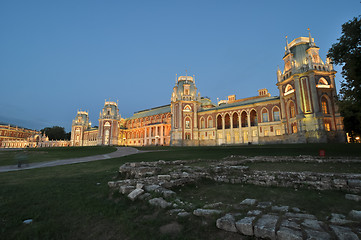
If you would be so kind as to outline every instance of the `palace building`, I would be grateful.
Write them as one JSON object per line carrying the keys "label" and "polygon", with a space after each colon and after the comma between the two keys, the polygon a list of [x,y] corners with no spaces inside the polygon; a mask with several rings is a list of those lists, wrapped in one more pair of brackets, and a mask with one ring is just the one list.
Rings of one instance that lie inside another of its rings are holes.
{"label": "palace building", "polygon": [[112,145],[126,145],[135,146],[158,145],[189,146],[205,146],[234,144],[265,143],[306,143],[329,142],[345,142],[345,134],[343,130],[343,122],[335,102],[336,93],[335,82],[335,71],[329,58],[324,63],[319,55],[319,49],[309,33],[309,37],[301,37],[286,43],[283,70],[277,69],[277,80],[276,85],[279,91],[279,96],[271,96],[267,89],[258,90],[257,96],[240,99],[236,99],[235,95],[228,96],[228,99],[219,101],[216,105],[209,98],[201,96],[196,86],[194,76],[179,76],[173,89],[170,104],[163,106],[136,112],[132,117],[124,119],[119,113],[118,103],[106,101],[102,110],[99,115],[99,128],[92,128],[89,121],[88,112],[78,111],[72,125],[71,146]]}

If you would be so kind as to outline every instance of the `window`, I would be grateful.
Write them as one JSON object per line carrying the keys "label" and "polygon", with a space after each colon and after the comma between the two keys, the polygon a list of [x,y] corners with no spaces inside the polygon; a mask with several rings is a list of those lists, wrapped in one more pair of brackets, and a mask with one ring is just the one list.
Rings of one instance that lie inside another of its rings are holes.
{"label": "window", "polygon": [[269,135],[269,131],[267,130],[264,131],[264,136],[268,136]]}
{"label": "window", "polygon": [[229,129],[230,127],[230,118],[229,114],[226,114],[225,119],[225,129]]}
{"label": "window", "polygon": [[186,129],[190,129],[190,122],[191,121],[187,120],[185,122],[185,127]]}
{"label": "window", "polygon": [[265,109],[262,113],[262,122],[268,122],[268,113]]}
{"label": "window", "polygon": [[278,108],[275,108],[273,112],[273,120],[276,121],[280,121],[280,112]]}
{"label": "window", "polygon": [[222,116],[220,115],[218,115],[217,120],[217,129],[222,129]]}
{"label": "window", "polygon": [[293,125],[292,123],[292,133],[297,133],[297,126],[295,122]]}
{"label": "window", "polygon": [[190,133],[186,133],[185,135],[185,139],[188,140],[192,139],[189,137],[191,137]]}
{"label": "window", "polygon": [[290,118],[294,118],[296,114],[295,113],[295,106],[293,102],[291,102],[289,106],[290,114]]}
{"label": "window", "polygon": [[331,131],[331,126],[330,122],[326,121],[325,120],[324,126],[325,124],[325,130],[327,131]]}
{"label": "window", "polygon": [[322,110],[323,114],[329,114],[327,101],[325,97],[322,97],[321,103],[322,107]]}
{"label": "window", "polygon": [[201,118],[201,127],[202,129],[205,128],[205,122],[204,118]]}
{"label": "window", "polygon": [[213,126],[213,121],[212,117],[209,117],[208,120],[208,125],[207,123],[208,128],[212,128]]}
{"label": "window", "polygon": [[276,135],[279,135],[277,136],[281,135],[281,133],[280,129],[276,129]]}
{"label": "window", "polygon": [[258,123],[257,118],[257,114],[255,110],[252,110],[250,114],[251,127],[252,126],[257,126]]}

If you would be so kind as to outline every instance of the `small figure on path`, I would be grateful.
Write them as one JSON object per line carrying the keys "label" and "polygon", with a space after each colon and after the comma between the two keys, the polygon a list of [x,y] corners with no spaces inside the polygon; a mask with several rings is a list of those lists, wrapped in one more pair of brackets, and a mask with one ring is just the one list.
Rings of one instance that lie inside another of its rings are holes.
{"label": "small figure on path", "polygon": [[17,153],[16,152],[15,158],[17,162],[18,168],[21,168],[22,163],[25,163],[23,164],[27,163],[27,151],[21,151]]}

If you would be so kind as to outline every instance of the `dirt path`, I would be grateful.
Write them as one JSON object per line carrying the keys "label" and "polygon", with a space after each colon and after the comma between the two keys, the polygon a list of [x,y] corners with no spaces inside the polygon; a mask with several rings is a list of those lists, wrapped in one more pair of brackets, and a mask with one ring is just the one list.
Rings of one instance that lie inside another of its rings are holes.
{"label": "dirt path", "polygon": [[141,151],[137,149],[130,147],[117,147],[117,150],[114,152],[106,154],[92,156],[77,158],[66,159],[60,160],[54,160],[45,162],[41,162],[25,164],[20,168],[17,167],[17,165],[1,166],[0,168],[0,172],[6,172],[22,170],[38,168],[48,167],[78,163],[88,162],[113,158],[121,157],[125,156],[139,153],[146,152],[147,151]]}

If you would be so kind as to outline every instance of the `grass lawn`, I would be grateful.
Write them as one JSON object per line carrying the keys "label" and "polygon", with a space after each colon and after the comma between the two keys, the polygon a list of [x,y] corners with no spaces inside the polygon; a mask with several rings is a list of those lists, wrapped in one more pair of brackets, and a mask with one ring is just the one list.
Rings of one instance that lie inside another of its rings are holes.
{"label": "grass lawn", "polygon": [[326,157],[336,157],[340,156],[345,157],[361,157],[361,144],[322,144],[316,143],[314,144],[290,144],[268,145],[246,145],[230,146],[208,147],[138,147],[139,150],[166,150],[170,151],[169,157],[173,160],[180,159],[196,159],[200,158],[205,159],[217,159],[232,155],[255,156],[294,156],[305,155],[318,156],[320,150],[325,150]]}
{"label": "grass lawn", "polygon": [[[110,153],[115,151],[117,149],[114,147],[93,146],[95,147],[68,147],[46,148],[35,148],[37,149],[32,148],[26,149],[26,154],[28,163],[40,162],[47,161],[74,158]],[[20,152],[24,152],[24,150],[17,150],[15,151],[0,151],[0,166],[13,165],[17,165],[17,156]]]}
{"label": "grass lawn", "polygon": [[[231,155],[267,155],[272,155],[274,148],[267,146],[245,146],[247,147],[181,148],[163,148],[170,151],[164,151],[145,153],[118,158],[85,163],[4,173],[0,173],[0,239],[170,239],[171,236],[160,234],[159,227],[175,220],[166,214],[164,210],[160,210],[138,201],[134,203],[119,194],[111,195],[107,183],[117,176],[118,167],[126,162],[189,159],[218,159]],[[236,203],[248,197],[254,197],[261,201],[272,201],[276,204],[288,205],[302,208],[323,218],[330,212],[347,213],[351,208],[361,210],[361,203],[345,200],[343,192],[333,191],[295,190],[286,188],[270,188],[245,185],[217,184],[205,181],[195,185],[186,186],[176,190],[181,198],[200,206],[204,203],[222,201],[226,203]],[[203,220],[193,216],[188,220],[176,220],[184,226],[181,233],[173,239],[225,239],[224,232],[216,229],[214,221],[209,225],[204,224]],[[297,145],[278,146],[277,155],[288,155],[301,150],[309,154],[315,151],[316,156],[318,147],[308,144],[309,148]],[[345,156],[360,156],[360,150],[352,145],[340,145],[341,153]],[[74,157],[76,151],[66,147],[63,153],[64,157]],[[33,223],[28,225],[21,223],[27,219],[33,219]],[[88,148],[84,148],[83,152],[90,154]],[[332,153],[331,148],[327,148],[326,153]],[[53,149],[48,149],[49,154]]]}

